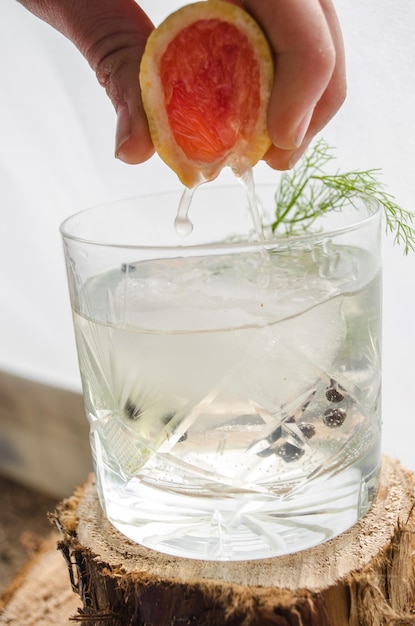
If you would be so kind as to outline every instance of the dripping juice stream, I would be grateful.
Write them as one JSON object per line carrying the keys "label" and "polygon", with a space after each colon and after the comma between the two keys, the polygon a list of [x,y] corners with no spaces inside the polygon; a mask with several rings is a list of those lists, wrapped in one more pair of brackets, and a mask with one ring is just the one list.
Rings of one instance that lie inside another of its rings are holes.
{"label": "dripping juice stream", "polygon": [[[248,169],[242,176],[237,178],[240,183],[245,190],[248,202],[248,206],[251,214],[254,231],[259,242],[265,242],[266,240],[263,229],[261,217],[261,206],[256,195],[253,174],[251,169]],[[188,216],[192,201],[193,196],[198,186],[191,188],[185,188],[180,200],[179,205],[174,223],[176,231],[179,235],[185,236],[190,234],[193,229],[193,225]]]}

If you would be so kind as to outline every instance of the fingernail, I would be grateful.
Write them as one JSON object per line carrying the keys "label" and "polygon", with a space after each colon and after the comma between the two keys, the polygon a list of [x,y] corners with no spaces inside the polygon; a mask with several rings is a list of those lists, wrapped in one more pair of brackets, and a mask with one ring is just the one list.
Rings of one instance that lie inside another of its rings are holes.
{"label": "fingernail", "polygon": [[288,169],[292,169],[296,164],[302,156],[309,146],[312,140],[311,138],[308,138],[306,142],[298,149],[293,152],[290,157],[288,164]]}
{"label": "fingernail", "polygon": [[122,148],[125,143],[130,139],[131,135],[130,119],[129,114],[128,106],[125,102],[119,106],[117,113],[117,121],[115,139],[115,156],[122,159]]}
{"label": "fingernail", "polygon": [[297,127],[296,132],[295,130],[293,141],[294,139],[294,144],[298,149],[303,142],[303,141],[308,129],[313,115],[314,109],[310,109],[306,113]]}

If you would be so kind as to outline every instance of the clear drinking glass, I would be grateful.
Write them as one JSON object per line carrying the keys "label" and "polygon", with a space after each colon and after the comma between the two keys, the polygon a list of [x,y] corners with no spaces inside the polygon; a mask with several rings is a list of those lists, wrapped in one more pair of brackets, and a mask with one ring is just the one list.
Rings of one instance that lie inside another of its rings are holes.
{"label": "clear drinking glass", "polygon": [[[126,536],[145,546],[177,556],[218,560],[237,560],[270,557],[309,548],[342,533],[364,515],[376,497],[380,467],[381,283],[380,231],[381,209],[365,196],[341,211],[332,211],[315,223],[315,232],[287,238],[256,234],[244,189],[207,185],[196,192],[190,212],[193,233],[181,236],[174,223],[181,192],[150,195],[88,209],[67,219],[61,226],[63,238],[81,376],[100,500],[107,518]],[[273,219],[274,189],[259,188],[264,223]]]}

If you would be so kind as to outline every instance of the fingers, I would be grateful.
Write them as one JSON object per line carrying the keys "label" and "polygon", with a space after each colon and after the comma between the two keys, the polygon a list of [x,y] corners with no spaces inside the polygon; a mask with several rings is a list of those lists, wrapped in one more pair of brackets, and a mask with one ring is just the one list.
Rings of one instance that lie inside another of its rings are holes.
{"label": "fingers", "polygon": [[128,163],[140,163],[149,158],[154,152],[141,99],[139,83],[139,66],[147,38],[154,26],[134,0],[102,0],[98,2],[81,0],[20,0],[27,8],[68,37],[79,49],[96,73],[99,82],[106,90],[117,112],[116,144],[115,151],[117,157]]}
{"label": "fingers", "polygon": [[341,32],[331,0],[245,0],[245,6],[262,26],[268,37],[276,57],[276,68],[274,85],[269,104],[268,129],[273,145],[265,157],[270,166],[276,169],[288,169],[296,162],[317,132],[323,128],[340,107],[345,98],[346,88],[344,53]]}
{"label": "fingers", "polygon": [[[265,158],[274,169],[288,169],[300,157],[315,134],[325,126],[341,105],[346,93],[345,66],[341,32],[331,0],[231,0],[227,0],[244,6],[260,24],[266,33],[275,53],[276,73],[268,111],[268,129],[273,144]],[[117,112],[116,156],[127,163],[139,163],[149,158],[154,151],[142,105],[138,76],[140,63],[147,38],[154,26],[134,0],[102,0],[98,2],[81,0],[20,0],[27,8],[67,36],[76,45],[95,71],[99,81],[105,88]]]}

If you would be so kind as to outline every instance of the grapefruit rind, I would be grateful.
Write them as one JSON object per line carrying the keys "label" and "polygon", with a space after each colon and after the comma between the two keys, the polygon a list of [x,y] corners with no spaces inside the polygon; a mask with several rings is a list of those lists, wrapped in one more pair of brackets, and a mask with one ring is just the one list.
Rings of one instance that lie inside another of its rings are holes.
{"label": "grapefruit rind", "polygon": [[[190,188],[215,178],[225,166],[230,166],[237,176],[241,176],[264,156],[271,144],[267,130],[267,108],[273,81],[274,69],[273,57],[267,40],[261,28],[247,12],[236,5],[220,0],[203,0],[186,6],[173,13],[150,34],[141,63],[139,80],[142,92],[143,105],[147,116],[150,132],[155,149],[161,158],[178,176],[184,185]],[[213,19],[228,22],[237,27],[248,39],[259,68],[259,93],[260,105],[255,122],[249,136],[240,140],[230,152],[209,163],[188,158],[176,141],[169,122],[165,104],[164,88],[160,78],[160,70],[162,59],[170,42],[184,29],[198,21]]]}

